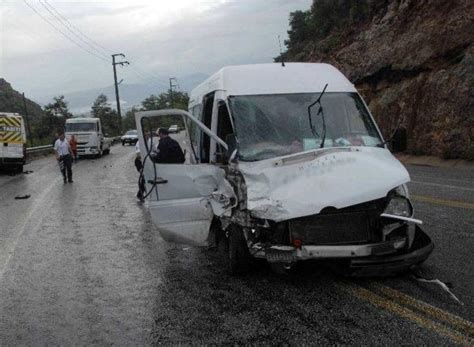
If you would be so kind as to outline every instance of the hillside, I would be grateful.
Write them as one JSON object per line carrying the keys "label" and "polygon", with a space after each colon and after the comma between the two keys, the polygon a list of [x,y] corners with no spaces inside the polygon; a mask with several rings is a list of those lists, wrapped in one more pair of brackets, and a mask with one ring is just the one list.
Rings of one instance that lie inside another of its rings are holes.
{"label": "hillside", "polygon": [[446,158],[460,158],[474,160],[474,105],[473,101],[474,71],[474,49],[472,44],[474,37],[474,2],[470,0],[380,0],[314,0],[312,8],[304,12],[295,12],[290,15],[289,39],[286,43],[289,50],[282,56],[288,61],[328,62],[338,67],[356,86],[365,98],[384,134],[389,135],[401,118],[408,132],[409,140],[408,153],[440,156]]}
{"label": "hillside", "polygon": [[[5,112],[16,112],[24,115],[24,107],[22,94],[12,88],[12,86],[4,79],[0,77],[0,111]],[[34,102],[26,98],[26,102],[28,113],[32,119],[38,119],[44,114],[41,106]]]}

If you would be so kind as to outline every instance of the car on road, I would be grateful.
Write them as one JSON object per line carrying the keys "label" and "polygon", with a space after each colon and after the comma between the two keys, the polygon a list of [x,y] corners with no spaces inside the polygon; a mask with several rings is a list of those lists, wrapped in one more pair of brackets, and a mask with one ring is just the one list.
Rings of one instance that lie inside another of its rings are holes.
{"label": "car on road", "polygon": [[138,134],[137,130],[128,130],[121,138],[121,142],[123,146],[127,143],[127,144],[134,145],[138,142]]}
{"label": "car on road", "polygon": [[18,173],[23,172],[23,167],[26,161],[26,135],[24,122],[22,116],[17,113],[10,113],[0,112],[0,167],[6,167],[12,171]]}
{"label": "car on road", "polygon": [[[186,123],[187,139],[191,154],[185,164],[159,164],[145,159],[144,175],[152,220],[165,240],[194,246],[216,246],[225,251],[230,272],[234,274],[247,271],[253,258],[266,259],[275,269],[284,270],[303,260],[324,260],[343,266],[348,273],[355,275],[388,275],[407,270],[426,261],[434,247],[430,238],[421,228],[422,222],[415,218],[407,186],[410,178],[406,169],[392,154],[367,106],[353,85],[341,72],[331,65],[315,63],[277,63],[226,67],[195,88],[190,95],[189,112],[177,110],[136,112],[136,123],[140,137],[148,126],[162,117],[181,116]],[[393,137],[398,149],[403,150],[406,145],[405,133],[400,131]],[[143,159],[147,152],[145,141],[140,141]]]}
{"label": "car on road", "polygon": [[73,134],[77,141],[77,152],[80,157],[87,156],[100,157],[104,154],[109,154],[112,143],[112,139],[105,136],[103,127],[99,118],[93,118],[79,117],[75,118],[70,118],[66,120],[65,127],[65,134],[68,142]]}
{"label": "car on road", "polygon": [[178,125],[171,125],[168,130],[169,133],[177,133],[179,132],[179,128]]}

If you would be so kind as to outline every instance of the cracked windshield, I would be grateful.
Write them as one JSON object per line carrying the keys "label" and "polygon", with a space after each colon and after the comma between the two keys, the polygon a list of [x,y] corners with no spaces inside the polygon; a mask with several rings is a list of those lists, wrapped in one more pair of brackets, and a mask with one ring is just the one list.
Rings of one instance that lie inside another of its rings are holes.
{"label": "cracked windshield", "polygon": [[238,96],[229,98],[231,111],[235,124],[237,136],[239,140],[239,151],[240,159],[244,161],[254,161],[287,155],[320,148],[324,132],[323,117],[326,129],[324,147],[371,146],[380,146],[382,142],[374,123],[357,93],[325,93],[321,99],[323,114],[316,115],[317,109],[313,109],[313,118],[315,133],[312,132],[308,118],[308,106],[319,97],[320,93],[303,93],[297,94]]}

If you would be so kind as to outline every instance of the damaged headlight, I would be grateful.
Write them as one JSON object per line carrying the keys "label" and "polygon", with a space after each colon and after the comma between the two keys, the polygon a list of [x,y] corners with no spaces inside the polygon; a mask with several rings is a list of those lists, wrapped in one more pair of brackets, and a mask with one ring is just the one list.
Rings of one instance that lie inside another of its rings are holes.
{"label": "damaged headlight", "polygon": [[396,188],[390,192],[389,196],[390,200],[384,212],[384,213],[394,215],[405,217],[411,217],[413,214],[413,209],[411,204],[408,198],[408,192],[406,187],[407,186],[403,185]]}

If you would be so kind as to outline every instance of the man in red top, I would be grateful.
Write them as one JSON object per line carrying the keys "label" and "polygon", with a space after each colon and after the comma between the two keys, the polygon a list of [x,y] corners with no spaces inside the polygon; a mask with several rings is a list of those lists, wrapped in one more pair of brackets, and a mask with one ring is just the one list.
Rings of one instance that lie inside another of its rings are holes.
{"label": "man in red top", "polygon": [[76,135],[72,135],[69,141],[69,144],[71,148],[73,155],[74,161],[77,162],[77,142],[75,136]]}

